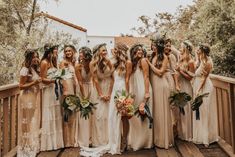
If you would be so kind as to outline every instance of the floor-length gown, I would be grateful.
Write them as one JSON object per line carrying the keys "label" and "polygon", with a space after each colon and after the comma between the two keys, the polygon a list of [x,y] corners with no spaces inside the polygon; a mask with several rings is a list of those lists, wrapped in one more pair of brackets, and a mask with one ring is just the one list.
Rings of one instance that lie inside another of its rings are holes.
{"label": "floor-length gown", "polygon": [[[78,119],[78,128],[77,135],[76,135],[78,138],[78,144],[79,146],[88,147],[91,142],[91,116],[88,117],[90,118],[85,120],[84,118],[80,117],[80,113],[79,112]],[[82,79],[82,83],[84,91],[84,96],[85,98],[89,98],[89,101],[93,102],[91,103],[96,103],[94,100],[93,95],[94,87],[91,80],[91,74],[90,72],[87,74],[84,68],[85,67],[82,67],[81,72]],[[76,92],[79,97],[81,97],[81,91],[79,86],[77,83],[76,90],[78,92]]]}
{"label": "floor-length gown", "polygon": [[[184,116],[181,112],[179,116],[178,134],[179,138],[183,140],[190,141],[192,140],[192,112],[190,102],[188,102],[188,103],[184,108],[185,114]],[[189,94],[191,96],[193,96],[193,91],[191,83],[191,81],[187,80],[185,77],[180,74],[178,80],[180,87],[181,92],[185,92]],[[180,67],[183,70],[188,71],[188,63],[182,63]]]}
{"label": "floor-length gown", "polygon": [[[217,118],[218,120],[217,112],[216,97],[215,90],[209,76],[208,76],[206,80],[205,84],[201,90],[200,94],[209,93],[209,96],[203,98],[203,103],[200,107],[199,109],[200,115],[200,120],[196,120],[195,113],[194,111],[193,115],[193,142],[197,143],[198,144],[203,144],[208,145],[213,142],[218,141],[218,127]],[[203,79],[201,74],[203,71],[204,67],[204,63],[201,63],[195,74],[195,78],[193,82],[194,97],[196,97],[196,93],[201,84]],[[210,57],[208,61],[212,64],[212,61]]]}
{"label": "floor-length gown", "polygon": [[[58,100],[56,100],[56,96],[54,90],[55,86],[54,84],[45,85],[43,89],[42,98],[42,119],[41,138],[41,151],[52,150],[58,149],[64,147],[63,137],[62,122],[61,106]],[[48,75],[51,71],[55,71],[55,68],[52,68],[48,69],[47,73]]]}
{"label": "floor-length gown", "polygon": [[[92,117],[92,144],[94,147],[107,145],[108,143],[108,118],[109,106],[110,102],[106,102],[102,100],[98,97],[98,93],[96,90],[96,97],[94,101],[95,101],[99,104],[96,105],[96,110],[94,110],[94,113]],[[111,76],[113,71],[107,66],[103,73],[101,72],[98,67],[97,72],[98,82],[101,89],[103,95],[108,95],[108,93],[111,81]]]}
{"label": "floor-length gown", "polygon": [[109,106],[108,121],[108,144],[94,148],[83,148],[83,150],[81,154],[82,155],[86,156],[99,157],[106,153],[117,154],[121,154],[120,149],[121,141],[122,125],[121,116],[122,115],[118,114],[114,100],[114,98],[116,91],[121,91],[126,89],[125,86],[125,75],[119,75],[117,71],[115,69],[114,73],[114,77],[115,81],[114,82],[113,89]]}
{"label": "floor-length gown", "polygon": [[171,112],[169,101],[170,91],[171,89],[167,80],[167,76],[165,72],[162,77],[160,77],[151,71],[151,76],[150,74],[153,91],[153,118],[154,134],[153,132],[154,140],[154,144],[158,147],[167,149],[171,146],[172,146],[174,142],[173,129],[172,123]]}
{"label": "floor-length gown", "polygon": [[[78,146],[78,140],[76,134],[77,136],[78,128],[78,124],[77,126],[78,120],[78,112],[75,112],[68,116],[68,122],[63,121],[63,135],[64,143],[65,147],[71,147]],[[74,95],[75,93],[76,82],[75,75],[75,70],[74,68],[70,63],[66,69],[72,74],[72,78],[66,79],[67,80],[62,80],[63,84],[65,84],[67,85],[63,87],[63,94],[64,96],[69,95]]]}
{"label": "floor-length gown", "polygon": [[[39,85],[34,85],[29,88],[21,91],[20,94],[19,116],[18,123],[19,121],[18,138],[18,145],[17,156],[20,157],[36,157],[36,155],[39,151],[39,140],[40,120],[40,111],[39,90]],[[30,81],[33,81],[39,78],[39,76],[32,68],[31,70],[32,74],[29,74],[29,69],[25,67],[23,67],[20,72],[21,77],[22,76],[26,76],[30,78]]]}
{"label": "floor-length gown", "polygon": [[[150,129],[149,126],[149,122],[147,118],[143,121],[138,117],[137,116],[133,116],[129,121],[129,125],[128,144],[128,148],[135,150],[138,150],[142,148],[151,148],[153,144],[153,129]],[[138,64],[135,72],[131,75],[130,80],[130,93],[136,94],[135,95],[135,103],[136,105],[140,105],[144,100],[145,92],[144,77],[142,69],[140,69],[139,64]],[[149,103],[149,107],[152,114],[152,89],[150,84],[149,87],[150,96]]]}
{"label": "floor-length gown", "polygon": [[[176,67],[176,63],[177,64],[175,55],[171,54],[170,53],[168,57],[169,63],[167,66],[167,70],[165,74],[169,87],[170,92],[172,92],[176,91],[175,86],[175,82],[173,76],[175,74],[176,70],[175,71]],[[176,127],[179,119],[179,108],[175,106],[171,106],[170,109],[171,107],[171,113],[172,123],[174,127]],[[177,131],[177,128],[174,130],[172,131]]]}

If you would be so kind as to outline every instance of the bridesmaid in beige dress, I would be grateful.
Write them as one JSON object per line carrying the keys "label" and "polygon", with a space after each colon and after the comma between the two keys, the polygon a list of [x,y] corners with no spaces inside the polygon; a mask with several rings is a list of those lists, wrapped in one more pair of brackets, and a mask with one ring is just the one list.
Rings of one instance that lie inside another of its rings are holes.
{"label": "bridesmaid in beige dress", "polygon": [[53,150],[58,149],[64,147],[63,137],[62,126],[62,122],[61,107],[59,102],[56,98],[54,90],[55,87],[54,82],[56,81],[48,78],[49,74],[54,72],[57,69],[53,66],[52,61],[52,59],[53,47],[48,44],[47,43],[44,47],[45,52],[41,60],[40,67],[42,81],[44,84],[42,95],[42,118],[41,139],[41,151]]}
{"label": "bridesmaid in beige dress", "polygon": [[98,103],[97,108],[94,112],[94,114],[92,118],[92,145],[96,147],[96,146],[100,146],[107,145],[108,143],[108,122],[109,104],[112,92],[113,84],[114,84],[113,71],[113,67],[111,62],[107,57],[107,53],[106,44],[101,44],[94,47],[93,54],[94,56],[90,64],[91,74],[92,72],[92,78],[96,91],[95,101]]}
{"label": "bridesmaid in beige dress", "polygon": [[[176,80],[176,88],[183,92],[185,92],[192,96],[193,95],[193,91],[191,83],[195,70],[195,65],[194,61],[191,56],[192,51],[193,47],[189,41],[184,41],[181,45],[181,50],[180,48],[181,54],[181,58],[176,69],[177,70],[178,80],[177,82]],[[178,134],[179,138],[183,140],[190,141],[192,140],[192,112],[191,108],[190,103],[184,107],[185,114],[180,113],[180,117],[178,128]]]}
{"label": "bridesmaid in beige dress", "polygon": [[[176,89],[175,86],[175,82],[179,80],[177,80],[176,72],[177,60],[174,54],[172,54],[172,47],[170,38],[165,40],[165,45],[164,52],[168,59],[169,63],[167,66],[167,69],[165,74],[170,88],[169,88],[171,93],[177,90],[179,91],[179,89]],[[171,107],[171,111],[172,121],[174,136],[177,136],[177,125],[179,118],[179,111],[178,107],[172,106]]]}
{"label": "bridesmaid in beige dress", "polygon": [[[94,92],[92,92],[94,88],[91,81],[91,73],[89,65],[92,59],[92,53],[89,47],[83,47],[79,49],[79,60],[75,67],[75,72],[78,83],[76,89],[77,92],[76,93],[80,98],[84,99],[88,99],[92,102],[93,102],[92,93]],[[79,115],[78,120],[78,129],[77,134],[78,142],[79,146],[88,147],[91,143],[91,117],[88,117],[90,118],[86,120]]]}
{"label": "bridesmaid in beige dress", "polygon": [[195,73],[195,77],[193,82],[193,86],[194,96],[195,97],[199,94],[209,93],[208,97],[203,98],[203,103],[199,109],[200,113],[200,120],[196,120],[195,113],[194,111],[193,116],[193,142],[197,144],[204,144],[205,146],[209,146],[209,144],[218,141],[218,135],[217,112],[216,97],[214,88],[209,76],[210,72],[212,71],[213,65],[212,58],[211,60],[210,53],[210,47],[206,44],[202,44],[201,46],[200,44],[198,51],[197,51],[200,62],[200,64],[198,68]]}
{"label": "bridesmaid in beige dress", "polygon": [[[63,69],[65,68],[69,70],[73,77],[65,80],[62,80],[63,88],[63,97],[65,97],[67,95],[73,95],[75,94],[76,80],[74,64],[74,54],[76,51],[75,47],[72,45],[66,45],[64,48],[64,58],[60,65],[60,68]],[[68,122],[63,121],[63,135],[64,143],[65,147],[72,147],[77,146],[78,140],[76,135],[78,131],[78,124],[77,126],[78,120],[78,113],[74,113],[68,117]]]}
{"label": "bridesmaid in beige dress", "polygon": [[[130,50],[130,54],[132,63],[132,73],[130,79],[130,93],[136,94],[135,95],[135,105],[139,105],[144,102],[149,101],[149,107],[152,114],[152,90],[151,86],[149,82],[149,68],[146,57],[145,59],[144,57],[144,53],[143,46],[139,44],[135,44]],[[147,118],[143,121],[138,117],[134,116],[129,121],[129,126],[128,143],[128,147],[134,150],[138,150],[144,148],[151,148],[153,144],[153,130],[149,128],[149,122]]]}
{"label": "bridesmaid in beige dress", "polygon": [[36,157],[36,155],[39,151],[39,140],[40,118],[40,113],[39,90],[39,83],[41,82],[41,78],[39,76],[39,58],[38,53],[33,50],[26,50],[25,55],[25,59],[21,70],[20,71],[20,78],[19,87],[21,91],[20,94],[19,117],[18,122],[19,120],[18,141],[18,145],[17,156],[20,157]]}
{"label": "bridesmaid in beige dress", "polygon": [[167,78],[167,69],[169,65],[169,62],[167,57],[164,53],[164,39],[160,38],[154,41],[153,40],[152,46],[153,54],[152,52],[151,63],[149,60],[148,63],[150,65],[151,71],[151,81],[153,89],[153,109],[154,131],[154,144],[158,147],[167,149],[173,145],[174,144],[174,140],[172,123],[170,106],[169,102],[170,90],[171,89],[168,83]]}

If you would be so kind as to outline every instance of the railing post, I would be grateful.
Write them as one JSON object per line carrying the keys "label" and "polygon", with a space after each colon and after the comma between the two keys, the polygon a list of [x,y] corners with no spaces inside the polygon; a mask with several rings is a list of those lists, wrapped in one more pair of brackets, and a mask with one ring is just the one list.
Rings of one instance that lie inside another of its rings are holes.
{"label": "railing post", "polygon": [[232,140],[232,147],[234,155],[235,153],[235,97],[234,84],[230,83],[230,89],[229,93],[231,108],[231,124]]}

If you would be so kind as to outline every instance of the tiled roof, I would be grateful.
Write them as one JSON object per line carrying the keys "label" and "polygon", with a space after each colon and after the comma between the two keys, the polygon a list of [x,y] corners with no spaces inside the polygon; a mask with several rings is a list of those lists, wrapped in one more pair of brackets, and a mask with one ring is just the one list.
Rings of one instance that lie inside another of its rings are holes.
{"label": "tiled roof", "polygon": [[87,32],[87,29],[83,28],[82,27],[71,23],[63,20],[54,16],[48,14],[43,12],[39,13],[35,16],[43,16],[58,22],[63,24],[74,28],[81,31],[86,32]]}
{"label": "tiled roof", "polygon": [[133,46],[135,44],[140,43],[138,44],[143,44],[147,49],[147,51],[150,51],[151,40],[149,38],[143,37],[115,37],[115,45],[118,43],[122,43],[126,44],[129,48]]}

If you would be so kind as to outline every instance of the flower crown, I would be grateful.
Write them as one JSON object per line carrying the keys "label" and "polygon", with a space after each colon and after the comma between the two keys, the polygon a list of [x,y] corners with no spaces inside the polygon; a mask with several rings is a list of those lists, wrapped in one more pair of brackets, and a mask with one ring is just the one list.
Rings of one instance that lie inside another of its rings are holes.
{"label": "flower crown", "polygon": [[103,44],[96,45],[93,49],[93,56],[96,52],[97,54],[97,52],[102,46],[106,46],[108,44],[104,43],[101,43]]}

